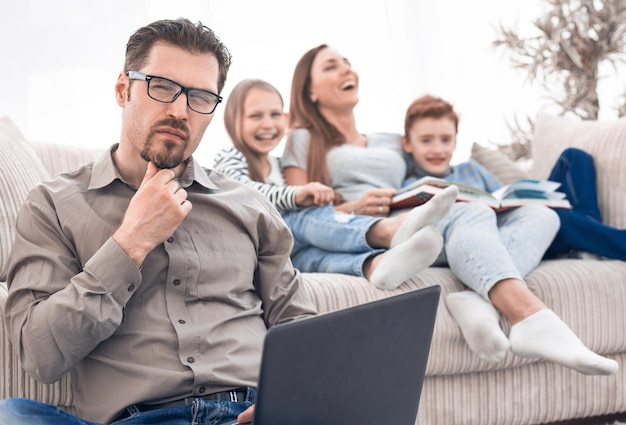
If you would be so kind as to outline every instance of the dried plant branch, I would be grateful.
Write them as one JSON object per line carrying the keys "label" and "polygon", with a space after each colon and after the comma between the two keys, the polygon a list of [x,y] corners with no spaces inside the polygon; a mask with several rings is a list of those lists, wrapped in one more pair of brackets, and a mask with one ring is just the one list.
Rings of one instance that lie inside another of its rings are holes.
{"label": "dried plant branch", "polygon": [[[600,107],[597,89],[598,85],[600,64],[606,62],[615,65],[626,61],[626,0],[546,0],[548,7],[547,13],[533,23],[538,32],[537,36],[522,38],[515,32],[500,25],[499,36],[493,43],[493,47],[506,49],[515,68],[526,70],[529,81],[534,82],[538,81],[546,92],[551,93],[550,98],[562,109],[562,114],[572,113],[583,119],[597,119]],[[518,142],[522,144],[529,143],[526,135],[522,135],[513,131],[513,137],[523,137]],[[620,108],[620,116],[626,115],[626,104]],[[561,88],[554,94],[555,87]]]}
{"label": "dried plant branch", "polygon": [[530,117],[526,115],[526,128],[520,124],[519,119],[515,116],[513,124],[507,122],[507,126],[512,135],[513,142],[507,145],[498,145],[498,151],[502,152],[515,161],[530,158],[531,154],[531,145],[534,129],[534,123]]}
{"label": "dried plant branch", "polygon": [[618,107],[617,108],[618,113],[618,117],[622,117],[626,116],[626,93],[624,93],[621,97],[620,103]]}

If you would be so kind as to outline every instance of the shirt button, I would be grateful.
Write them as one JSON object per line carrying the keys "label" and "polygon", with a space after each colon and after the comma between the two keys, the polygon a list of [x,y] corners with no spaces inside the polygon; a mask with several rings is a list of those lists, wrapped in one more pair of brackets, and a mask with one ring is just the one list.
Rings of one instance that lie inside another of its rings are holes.
{"label": "shirt button", "polygon": [[175,279],[174,281],[173,279],[173,285],[177,286],[181,284],[179,283],[181,283],[179,279]]}
{"label": "shirt button", "polygon": [[194,363],[195,361],[196,360],[192,357],[188,357],[187,360],[188,363]]}
{"label": "shirt button", "polygon": [[172,243],[174,240],[174,238],[173,237],[169,237],[167,240],[168,243]]}
{"label": "shirt button", "polygon": [[128,292],[132,292],[135,288],[134,285],[130,285],[127,289],[128,289]]}
{"label": "shirt button", "polygon": [[181,324],[185,324],[187,322],[185,320],[181,319],[177,321]]}
{"label": "shirt button", "polygon": [[202,394],[206,391],[206,388],[204,387],[200,387],[198,390],[199,393]]}

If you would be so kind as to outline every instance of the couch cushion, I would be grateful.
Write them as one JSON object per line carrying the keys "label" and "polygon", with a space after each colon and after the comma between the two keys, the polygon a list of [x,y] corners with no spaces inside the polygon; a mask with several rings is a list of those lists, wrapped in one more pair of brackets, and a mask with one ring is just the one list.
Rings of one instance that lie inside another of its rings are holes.
{"label": "couch cushion", "polygon": [[[594,260],[561,259],[542,262],[539,267],[531,272],[525,279],[530,289],[566,323],[591,350],[604,355],[626,351],[626,317],[623,313],[623,307],[626,303],[626,293],[623,289],[623,277],[626,273],[626,262],[615,260],[606,261]],[[323,313],[399,294],[407,291],[434,285],[441,285],[441,295],[427,369],[427,376],[482,372],[519,366],[538,361],[513,355],[510,350],[502,362],[492,363],[484,361],[470,350],[457,325],[445,305],[445,298],[449,293],[461,291],[464,287],[448,267],[429,267],[394,290],[386,291],[377,289],[364,278],[330,273],[303,273],[305,289],[319,310]],[[510,329],[509,324],[501,317],[500,324],[506,335]]]}
{"label": "couch cushion", "polygon": [[26,196],[34,186],[44,179],[48,178],[48,174],[32,147],[12,121],[7,117],[0,117],[0,192],[1,196],[0,209],[0,281],[6,280],[7,260],[15,234],[14,228],[17,214]]}
{"label": "couch cushion", "polygon": [[532,155],[533,161],[531,176],[539,178],[547,178],[556,160],[562,151],[568,147],[576,147],[584,150],[593,156],[597,172],[597,185],[599,205],[605,223],[618,228],[626,229],[626,166],[626,117],[608,121],[575,121],[558,116],[538,115],[535,125]]}
{"label": "couch cushion", "polygon": [[474,143],[471,150],[471,158],[478,162],[497,177],[501,181],[505,184],[511,183],[517,180],[523,179],[528,177],[528,171],[522,168],[522,166],[511,159],[503,153],[496,150],[485,147],[477,143]]}
{"label": "couch cushion", "polygon": [[62,172],[69,171],[82,165],[96,160],[102,153],[105,150],[101,148],[81,147],[51,143],[33,143],[33,147],[40,160],[43,164],[50,176],[54,176]]}

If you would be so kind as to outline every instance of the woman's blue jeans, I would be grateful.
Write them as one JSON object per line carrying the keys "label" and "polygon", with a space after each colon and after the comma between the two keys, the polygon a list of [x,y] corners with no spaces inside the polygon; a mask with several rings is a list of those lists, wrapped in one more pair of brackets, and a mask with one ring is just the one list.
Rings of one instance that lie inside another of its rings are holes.
{"label": "woman's blue jeans", "polygon": [[574,148],[568,148],[560,155],[548,179],[562,183],[559,190],[565,193],[573,208],[571,210],[563,209],[556,210],[561,222],[561,227],[552,244],[546,253],[546,258],[555,258],[571,251],[581,251],[593,253],[605,257],[626,261],[626,230],[613,228],[602,223],[602,218],[598,204],[596,186],[596,173],[592,156],[584,151]]}
{"label": "woman's blue jeans", "polygon": [[381,217],[364,216],[344,213],[335,211],[331,204],[324,207],[311,207],[283,212],[282,216],[290,229],[294,238],[294,245],[291,256],[294,266],[302,272],[317,272],[340,273],[358,276],[363,276],[363,264],[367,258],[384,251],[384,249],[374,249],[367,242],[367,233],[373,224],[379,221]]}
{"label": "woman's blue jeans", "polygon": [[[191,405],[134,413],[130,417],[110,423],[116,425],[220,425],[225,424],[236,419],[238,415],[249,407],[251,403],[247,402],[207,401],[200,399],[195,399]],[[0,425],[102,425],[102,424],[85,420],[66,412],[58,407],[31,400],[18,398],[0,400]]]}

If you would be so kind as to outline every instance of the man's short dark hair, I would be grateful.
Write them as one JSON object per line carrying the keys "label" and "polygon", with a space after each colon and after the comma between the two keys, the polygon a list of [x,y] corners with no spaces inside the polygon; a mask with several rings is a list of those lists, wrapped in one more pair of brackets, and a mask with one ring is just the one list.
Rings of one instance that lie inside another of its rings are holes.
{"label": "man's short dark hair", "polygon": [[226,81],[227,73],[231,64],[231,55],[229,51],[212,30],[199,22],[195,24],[187,19],[181,18],[174,20],[159,20],[137,30],[129,39],[127,44],[124,71],[140,70],[145,63],[154,44],[160,40],[187,50],[193,53],[213,53],[217,59],[219,66],[218,93],[221,93]]}

